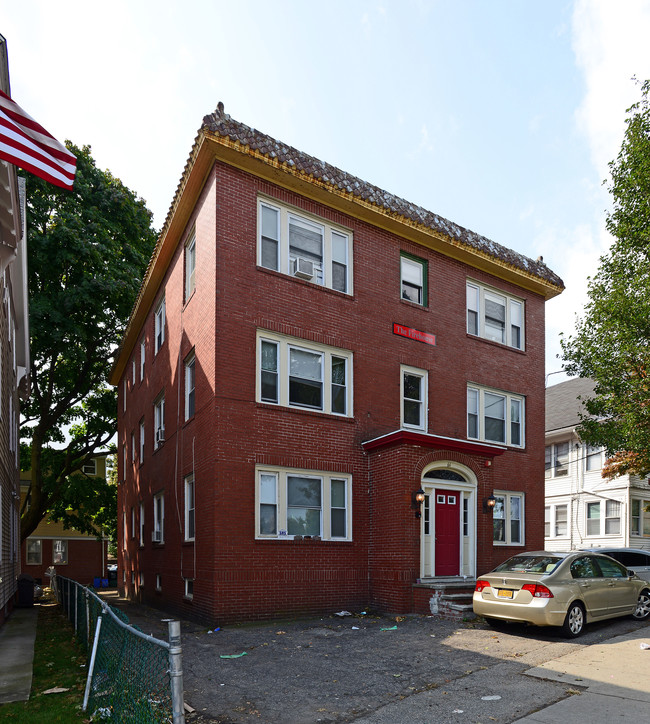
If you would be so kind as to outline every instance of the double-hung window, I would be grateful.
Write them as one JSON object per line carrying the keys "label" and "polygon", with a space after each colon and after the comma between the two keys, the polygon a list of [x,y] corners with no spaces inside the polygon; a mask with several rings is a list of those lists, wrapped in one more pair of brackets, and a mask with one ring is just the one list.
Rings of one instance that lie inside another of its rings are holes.
{"label": "double-hung window", "polygon": [[195,356],[193,352],[185,361],[185,419],[186,421],[193,417],[195,413]]}
{"label": "double-hung window", "polygon": [[587,502],[586,505],[587,531],[587,536],[599,536],[601,533],[601,505],[600,501],[595,501],[593,502]]}
{"label": "double-hung window", "polygon": [[494,492],[496,501],[493,511],[493,540],[495,544],[514,545],[524,545],[524,497],[522,493]]}
{"label": "double-hung window", "polygon": [[348,351],[291,338],[264,331],[258,331],[258,352],[257,401],[347,416],[352,414],[351,368],[352,354]]}
{"label": "double-hung window", "polygon": [[144,530],[145,520],[144,505],[141,501],[139,504],[139,544],[141,547],[144,546]]}
{"label": "double-hung window", "polygon": [[598,446],[585,445],[585,463],[586,471],[591,471],[600,470],[602,467],[602,448]]}
{"label": "double-hung window", "polygon": [[157,493],[153,499],[153,522],[152,541],[156,543],[160,543],[164,542],[164,493]]}
{"label": "double-hung window", "polygon": [[34,539],[32,538],[27,540],[27,546],[26,561],[27,565],[41,565],[42,561],[42,539]]}
{"label": "double-hung window", "polygon": [[568,508],[567,504],[550,505],[545,507],[545,538],[564,537],[568,535]]}
{"label": "double-hung window", "polygon": [[139,461],[141,465],[144,461],[145,439],[145,426],[144,419],[141,419],[139,426]]}
{"label": "double-hung window", "polygon": [[605,500],[603,501],[590,501],[586,503],[587,536],[620,535],[621,531],[621,505],[620,501],[614,500]]}
{"label": "double-hung window", "polygon": [[630,534],[637,536],[650,536],[650,500],[632,499],[631,502],[630,525]]}
{"label": "double-hung window", "polygon": [[296,536],[320,537],[325,540],[351,540],[351,476],[315,471],[303,471],[269,467],[260,467],[256,470],[257,484],[257,538],[292,538]]}
{"label": "double-hung window", "polygon": [[194,475],[193,473],[185,477],[185,510],[184,512],[185,524],[184,528],[186,541],[193,541],[195,538],[195,488]]}
{"label": "double-hung window", "polygon": [[524,435],[524,400],[522,396],[470,385],[467,389],[467,432],[468,438],[489,442],[521,447],[525,446]]}
{"label": "double-hung window", "polygon": [[164,393],[161,393],[156,399],[154,403],[154,450],[158,449],[164,442],[165,438],[165,423],[164,416],[165,404]]}
{"label": "double-hung window", "polygon": [[184,253],[185,257],[185,301],[187,302],[192,295],[195,289],[195,277],[196,255],[196,237],[195,232],[193,229],[185,245]]}
{"label": "double-hung window", "polygon": [[569,454],[569,441],[565,441],[549,445],[545,447],[545,478],[550,478],[568,476]]}
{"label": "double-hung window", "polygon": [[260,200],[258,206],[258,265],[277,271],[345,293],[351,293],[351,248],[352,234],[347,230],[330,223],[325,220],[294,211],[270,201]]}
{"label": "double-hung window", "polygon": [[427,429],[427,398],[428,376],[425,370],[402,366],[401,371],[401,427],[423,430]]}
{"label": "double-hung window", "polygon": [[145,341],[143,338],[140,343],[140,381],[142,382],[144,378],[145,362]]}
{"label": "double-hung window", "polygon": [[68,563],[68,541],[63,539],[59,540],[54,540],[52,545],[53,553],[53,560],[52,558],[53,565],[62,565]]}
{"label": "double-hung window", "polygon": [[400,257],[401,287],[401,298],[419,305],[426,306],[427,301],[427,263],[426,261],[402,252]]}
{"label": "double-hung window", "polygon": [[466,288],[467,328],[468,333],[518,349],[524,350],[524,301],[483,286],[475,282],[468,282]]}
{"label": "double-hung window", "polygon": [[154,314],[154,351],[156,355],[163,345],[165,338],[165,298],[163,297],[156,308]]}

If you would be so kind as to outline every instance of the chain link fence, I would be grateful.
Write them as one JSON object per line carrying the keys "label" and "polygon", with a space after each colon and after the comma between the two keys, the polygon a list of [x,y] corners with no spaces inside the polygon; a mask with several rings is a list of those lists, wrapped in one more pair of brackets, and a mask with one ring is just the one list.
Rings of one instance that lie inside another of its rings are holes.
{"label": "chain link fence", "polygon": [[88,673],[83,708],[97,721],[103,720],[128,724],[184,724],[184,712],[180,636],[180,622],[169,621],[169,642],[157,639],[130,625],[126,616],[103,601],[90,589],[62,576],[53,576],[52,583],[57,599],[74,627],[77,639],[89,656]]}

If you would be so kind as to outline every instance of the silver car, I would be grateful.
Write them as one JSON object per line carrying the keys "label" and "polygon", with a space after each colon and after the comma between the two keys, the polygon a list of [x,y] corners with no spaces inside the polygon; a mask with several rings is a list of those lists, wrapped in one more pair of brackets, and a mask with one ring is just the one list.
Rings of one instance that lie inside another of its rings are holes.
{"label": "silver car", "polygon": [[604,554],[613,558],[630,570],[634,571],[638,577],[650,582],[650,550],[620,547],[604,547],[600,548],[592,548],[584,549],[592,552]]}
{"label": "silver car", "polygon": [[630,615],[640,621],[650,616],[650,583],[641,579],[615,560],[605,555],[584,551],[558,553],[536,551],[522,553],[511,558],[477,580],[473,597],[473,607],[476,614],[484,617],[489,624],[496,625],[504,621],[522,622],[540,626],[558,626],[568,638],[578,636],[586,623],[621,616]]}

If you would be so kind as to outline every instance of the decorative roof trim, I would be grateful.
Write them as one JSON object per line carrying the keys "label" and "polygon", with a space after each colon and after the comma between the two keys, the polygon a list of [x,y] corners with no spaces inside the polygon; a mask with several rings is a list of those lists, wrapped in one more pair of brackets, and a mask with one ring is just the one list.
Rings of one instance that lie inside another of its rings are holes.
{"label": "decorative roof trim", "polygon": [[507,448],[441,436],[405,430],[397,430],[390,433],[362,443],[363,450],[368,452],[396,445],[410,444],[433,448],[438,448],[472,454],[493,457],[499,456],[505,453]]}

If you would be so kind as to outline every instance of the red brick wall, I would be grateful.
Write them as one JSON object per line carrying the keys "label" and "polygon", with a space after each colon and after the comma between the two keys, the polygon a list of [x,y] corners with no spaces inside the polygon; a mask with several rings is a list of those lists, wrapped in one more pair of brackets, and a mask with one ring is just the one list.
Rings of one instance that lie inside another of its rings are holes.
{"label": "red brick wall", "polygon": [[[428,370],[429,433],[465,439],[467,381],[526,395],[526,449],[508,451],[481,473],[482,458],[465,461],[480,472],[478,500],[495,489],[526,492],[526,548],[543,547],[544,308],[542,298],[469,267],[257,179],[244,172],[218,163],[207,183],[192,220],[197,230],[196,293],[183,305],[183,242],[165,279],[167,325],[165,346],[154,360],[152,312],[143,331],[147,340],[146,381],[132,388],[128,366],[127,412],[123,415],[120,385],[119,442],[129,441],[144,414],[147,438],[145,461],[128,466],[118,500],[130,526],[130,506],[145,503],[145,546],[131,539],[120,558],[120,569],[127,571],[126,593],[215,621],[238,620],[375,605],[387,610],[408,610],[414,597],[410,588],[419,575],[419,525],[410,506],[410,492],[420,485],[418,461],[432,451],[408,446],[365,455],[360,443],[400,428],[400,363]],[[255,464],[271,464],[352,474],[353,542],[255,540]],[[349,350],[353,353],[354,419],[255,403],[255,330],[266,329]],[[256,266],[257,193],[262,193],[353,230],[353,296],[347,295]],[[465,284],[468,276],[526,299],[526,352],[519,352],[465,334]],[[428,304],[425,309],[399,299],[400,250],[428,259]],[[194,469],[196,484],[196,544],[182,543],[183,477]],[[504,559],[511,551],[491,546],[491,519],[479,512],[478,573]],[[196,415],[183,423],[183,358],[194,347],[196,351]],[[153,400],[165,388],[166,443],[152,453]],[[165,489],[165,545],[152,546],[153,493]],[[432,347],[392,334],[394,321],[436,335],[437,345]],[[195,577],[193,601],[183,600],[183,577]],[[130,583],[132,571],[145,573],[144,589]],[[155,573],[162,575],[162,593],[154,592]]]}
{"label": "red brick wall", "polygon": [[[68,563],[54,566],[58,575],[74,580],[84,585],[93,584],[94,577],[107,577],[107,541],[103,541],[103,558],[102,554],[102,543],[95,539],[73,539],[68,539]],[[26,543],[23,542],[21,549],[22,571],[30,575],[45,586],[50,585],[50,578],[44,574],[53,563],[53,539],[42,539],[41,547],[41,564],[35,565],[26,563]]]}

